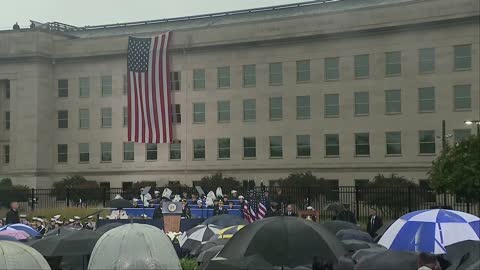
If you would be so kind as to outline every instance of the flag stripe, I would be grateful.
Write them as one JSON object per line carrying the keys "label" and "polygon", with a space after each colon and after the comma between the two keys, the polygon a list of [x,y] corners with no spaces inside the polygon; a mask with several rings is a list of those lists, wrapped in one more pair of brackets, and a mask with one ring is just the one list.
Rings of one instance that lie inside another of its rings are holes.
{"label": "flag stripe", "polygon": [[[164,94],[165,90],[163,82],[165,78],[164,75],[164,57],[163,52],[165,41],[165,36],[162,36],[160,50],[160,61],[159,61],[162,65],[162,70],[160,74],[160,83],[161,81],[160,89],[160,93],[161,111],[161,115],[162,123],[164,123],[165,123],[165,110],[164,97],[163,92]],[[165,124],[163,124],[162,127],[162,135],[161,140],[162,142],[166,141],[166,128]]]}
{"label": "flag stripe", "polygon": [[139,96],[138,98],[137,88],[135,72],[130,75],[133,77],[133,88],[135,99],[135,138],[135,142],[139,142],[139,109],[138,104]]}
{"label": "flag stripe", "polygon": [[127,76],[127,80],[128,92],[127,94],[128,104],[127,108],[128,112],[128,128],[127,126],[128,132],[128,141],[132,141],[132,136],[131,127],[133,126],[132,123],[132,117],[131,110],[132,106],[131,105],[131,101],[132,99],[129,84],[130,86],[130,75],[128,72]]}
{"label": "flag stripe", "polygon": [[[167,82],[170,81],[166,79],[165,82],[166,88],[165,86],[165,91],[167,98],[167,104],[168,112],[167,116],[169,119],[168,124],[169,122],[167,136],[168,134],[168,142],[173,141],[173,135],[172,118],[171,120],[172,112],[172,104],[170,84]],[[167,37],[167,43],[164,50],[164,55],[166,66],[165,70],[166,74],[166,78],[169,78],[170,74],[170,60],[171,58],[166,55],[168,48],[168,44],[170,44],[170,40],[172,35],[171,31],[166,33]]]}
{"label": "flag stripe", "polygon": [[[153,56],[151,59],[153,62],[151,71],[152,89],[156,89],[157,84],[156,69],[157,53],[158,41],[158,37],[154,37],[153,40],[154,44],[153,48]],[[159,136],[160,130],[159,132],[158,117],[158,113],[156,97],[157,95],[156,91],[152,91],[153,114],[153,118],[154,123],[153,124],[155,132],[155,137],[154,137],[156,142],[159,142]]]}

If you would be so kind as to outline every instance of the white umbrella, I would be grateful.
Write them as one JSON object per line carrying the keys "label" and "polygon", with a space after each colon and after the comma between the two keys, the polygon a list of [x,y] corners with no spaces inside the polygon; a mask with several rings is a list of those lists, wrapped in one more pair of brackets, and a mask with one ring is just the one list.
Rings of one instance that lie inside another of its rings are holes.
{"label": "white umbrella", "polygon": [[34,249],[24,244],[18,242],[6,241],[0,241],[0,269],[16,269],[32,269],[49,270],[51,269],[44,257],[40,253]]}
{"label": "white umbrella", "polygon": [[208,241],[211,237],[219,232],[223,228],[213,225],[199,225],[185,232],[178,238],[180,247],[187,250],[191,250],[204,242]]}

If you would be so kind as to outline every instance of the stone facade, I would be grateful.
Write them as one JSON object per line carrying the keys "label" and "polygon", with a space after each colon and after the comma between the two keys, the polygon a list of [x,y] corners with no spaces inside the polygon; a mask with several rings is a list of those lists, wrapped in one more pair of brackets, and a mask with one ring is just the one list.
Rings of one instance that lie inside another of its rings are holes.
{"label": "stone facade", "polygon": [[[67,175],[78,174],[119,187],[125,182],[152,180],[163,184],[170,180],[189,183],[209,174],[220,172],[245,180],[267,181],[285,176],[292,172],[309,171],[327,179],[338,180],[339,185],[353,185],[355,179],[371,179],[379,173],[395,173],[417,181],[425,178],[432,161],[441,150],[442,119],[446,121],[446,134],[459,134],[467,128],[463,120],[480,118],[479,69],[479,2],[475,0],[374,1],[353,1],[345,0],[308,7],[292,8],[288,11],[271,11],[179,22],[153,23],[140,26],[108,27],[61,33],[39,29],[0,32],[0,109],[2,113],[0,135],[1,154],[0,177],[11,177],[16,183],[45,188]],[[123,144],[127,137],[127,129],[123,125],[123,107],[127,104],[124,92],[124,77],[126,73],[126,42],[129,35],[150,36],[168,30],[173,32],[170,49],[171,69],[181,73],[181,90],[172,92],[172,102],[181,106],[181,124],[174,125],[174,136],[181,141],[181,160],[169,160],[169,145],[158,145],[158,160],[146,161],[146,145],[135,143],[134,161],[123,161]],[[434,87],[434,111],[427,113],[419,112],[419,88]],[[434,72],[419,73],[419,56],[421,48],[434,48]],[[434,130],[435,154],[420,154],[419,131]],[[386,90],[401,89],[401,113],[386,113]],[[401,131],[401,155],[388,155],[386,151],[386,132]],[[387,52],[401,52],[401,73],[397,76],[386,76]],[[455,70],[456,49],[458,45],[470,45],[470,68]],[[455,109],[455,85],[470,85],[470,97],[456,97],[470,99],[470,108]],[[361,79],[355,78],[354,60],[356,55],[367,55],[369,60],[369,77]],[[355,155],[355,133],[369,133],[369,155]],[[368,92],[368,115],[355,116],[355,92]],[[297,119],[297,96],[310,96],[310,119]],[[339,156],[327,157],[325,134],[339,134]],[[339,115],[332,118],[326,115],[326,98],[327,94],[339,94]],[[270,97],[282,97],[282,120],[270,120],[269,103]],[[256,64],[256,85],[248,88],[243,85],[243,65]],[[217,122],[217,101],[230,100],[230,122],[222,123]],[[310,157],[297,157],[297,135],[310,135]],[[339,80],[326,80],[326,58],[337,58],[339,62]],[[243,121],[243,103],[245,99],[256,99],[256,121]],[[256,159],[246,159],[243,154],[243,137],[256,137]],[[282,158],[270,158],[269,136],[282,136]],[[282,63],[282,84],[269,84],[269,63]],[[230,88],[217,88],[217,67],[230,67]],[[218,159],[217,138],[230,138],[230,159]],[[309,60],[310,80],[297,82],[297,61]],[[192,140],[205,139],[205,160],[194,160]],[[193,69],[205,69],[205,89],[193,90]],[[205,123],[193,123],[193,103],[205,103]],[[100,147],[101,142],[112,142],[112,162],[102,162]],[[101,128],[101,108],[112,108],[112,128]],[[101,77],[112,77],[112,96],[102,97]],[[58,163],[57,144],[68,144],[68,162]],[[79,78],[89,78],[89,97],[79,97]],[[79,128],[79,109],[89,109],[89,128]],[[89,143],[89,162],[79,162],[79,143]],[[68,128],[58,128],[57,111],[68,110]],[[68,97],[59,97],[58,81],[68,79]],[[6,129],[5,111],[10,111],[10,129]],[[10,148],[8,164],[5,159],[6,144]],[[454,143],[455,137],[448,137],[448,143]],[[8,87],[10,92],[9,99],[5,94]]]}

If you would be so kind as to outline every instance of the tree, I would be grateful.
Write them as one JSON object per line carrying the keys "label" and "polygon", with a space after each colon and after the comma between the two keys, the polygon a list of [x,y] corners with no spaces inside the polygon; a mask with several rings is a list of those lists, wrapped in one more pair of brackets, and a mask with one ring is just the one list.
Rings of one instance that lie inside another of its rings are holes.
{"label": "tree", "polygon": [[194,185],[199,186],[207,193],[211,190],[215,192],[217,188],[217,187],[221,187],[224,194],[228,194],[231,190],[240,190],[241,186],[241,184],[239,181],[232,177],[225,177],[220,173],[215,173],[214,175],[202,177],[198,184]]}
{"label": "tree", "polygon": [[359,188],[357,191],[357,199],[366,202],[368,205],[376,207],[380,209],[383,215],[397,217],[420,206],[426,199],[427,193],[423,192],[417,192],[419,189],[419,185],[401,176],[392,173],[389,177],[379,174],[373,178],[373,180],[366,185],[366,188]]}
{"label": "tree", "polygon": [[103,193],[99,185],[96,181],[91,180],[87,180],[82,176],[76,175],[66,177],[60,181],[54,183],[53,185],[52,196],[56,197],[57,200],[67,200],[67,192],[68,194],[68,198],[72,201],[79,202],[80,200],[84,201],[100,201],[103,197]]}
{"label": "tree", "polygon": [[0,207],[9,207],[10,202],[15,201],[21,202],[25,202],[29,199],[31,192],[28,186],[20,185],[13,185],[11,178],[4,178],[0,180]]}
{"label": "tree", "polygon": [[453,146],[449,146],[443,149],[439,157],[433,161],[433,165],[429,172],[430,185],[438,192],[450,192],[458,195],[469,201],[480,198],[480,136],[472,136]]}

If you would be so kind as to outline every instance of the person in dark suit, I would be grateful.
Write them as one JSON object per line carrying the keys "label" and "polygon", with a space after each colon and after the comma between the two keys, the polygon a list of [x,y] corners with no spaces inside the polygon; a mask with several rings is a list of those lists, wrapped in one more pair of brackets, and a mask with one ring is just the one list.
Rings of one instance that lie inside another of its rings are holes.
{"label": "person in dark suit", "polygon": [[182,213],[181,217],[186,219],[190,219],[191,217],[191,212],[190,208],[187,204],[187,200],[186,199],[182,199],[181,203],[182,205]]}
{"label": "person in dark suit", "polygon": [[343,210],[336,215],[335,220],[338,220],[352,223],[353,224],[357,224],[357,221],[353,212],[349,210],[349,206],[348,204],[344,204],[344,210]]}
{"label": "person in dark suit", "polygon": [[369,214],[367,222],[367,232],[373,237],[375,237],[377,232],[379,228],[383,226],[383,221],[381,217],[377,215],[377,213],[376,209],[370,208],[369,210]]}
{"label": "person in dark suit", "polygon": [[284,215],[287,216],[291,216],[296,217],[298,216],[296,212],[294,210],[292,205],[290,204],[288,204]]}
{"label": "person in dark suit", "polygon": [[162,205],[163,204],[159,204],[158,207],[156,207],[153,213],[152,219],[154,220],[161,219],[163,218]]}
{"label": "person in dark suit", "polygon": [[270,205],[270,209],[267,210],[266,217],[280,216],[281,214],[279,210],[278,209],[278,204],[276,202],[272,202]]}
{"label": "person in dark suit", "polygon": [[228,210],[225,208],[224,207],[223,200],[221,200],[218,202],[218,206],[215,207],[213,215],[215,216],[224,214],[228,214]]}
{"label": "person in dark suit", "polygon": [[20,223],[20,220],[18,210],[18,203],[14,201],[10,203],[10,208],[6,215],[6,221],[5,223],[6,225],[11,224],[15,224]]}

